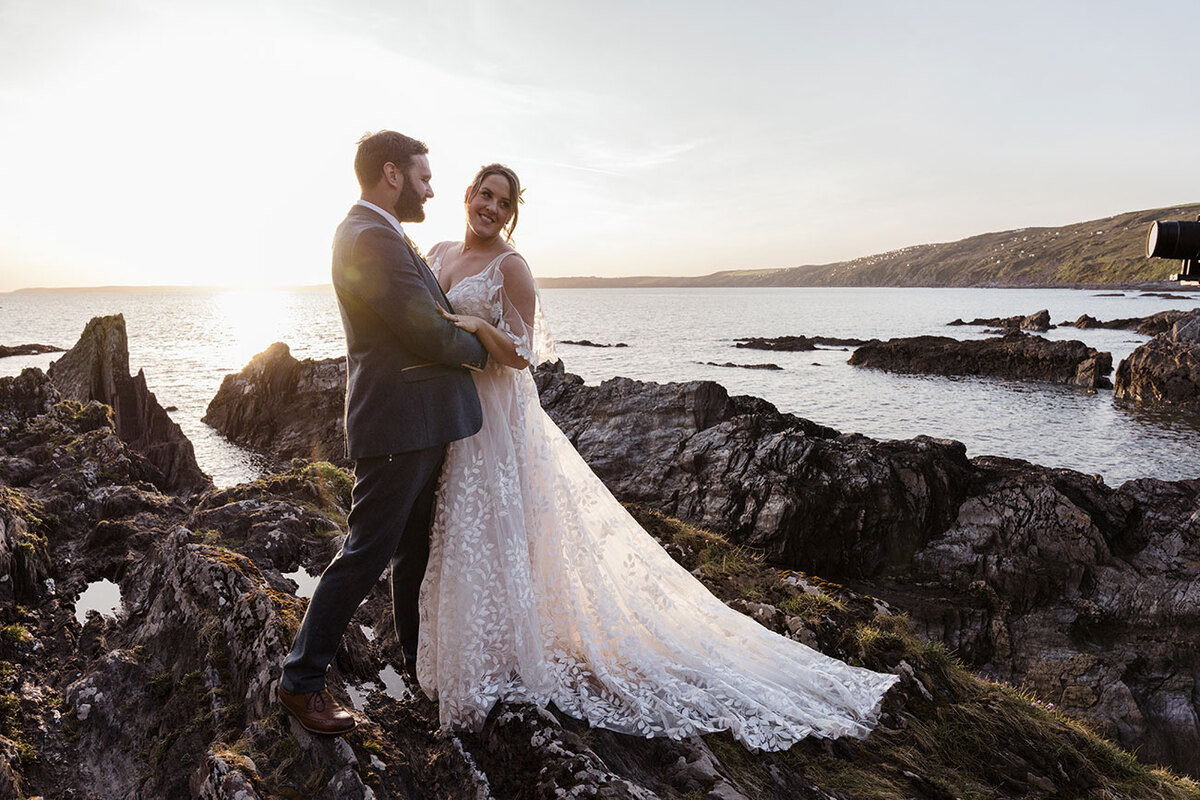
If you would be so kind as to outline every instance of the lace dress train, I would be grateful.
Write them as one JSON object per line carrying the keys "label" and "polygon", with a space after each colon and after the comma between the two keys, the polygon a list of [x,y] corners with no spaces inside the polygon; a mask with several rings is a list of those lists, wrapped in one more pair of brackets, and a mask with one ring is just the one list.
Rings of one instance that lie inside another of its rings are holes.
{"label": "lace dress train", "polygon": [[[779,751],[810,735],[865,737],[876,724],[882,697],[899,678],[851,666],[770,631],[721,602],[664,551],[620,505],[543,410],[530,373],[491,363],[475,380],[483,410],[483,429],[475,436],[449,444],[433,524],[429,564],[421,590],[421,632],[417,670],[422,690],[438,700],[442,726],[477,729],[499,699],[549,704],[592,725],[628,734],[677,737],[726,729],[750,748]],[[516,316],[504,297],[500,259],[450,289],[456,311],[489,318],[514,338],[522,354],[533,360],[533,327]]]}

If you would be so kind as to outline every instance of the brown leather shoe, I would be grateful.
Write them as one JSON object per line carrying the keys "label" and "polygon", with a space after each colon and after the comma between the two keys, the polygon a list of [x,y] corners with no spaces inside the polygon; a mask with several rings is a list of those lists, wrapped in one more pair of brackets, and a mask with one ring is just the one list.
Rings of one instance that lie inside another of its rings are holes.
{"label": "brown leather shoe", "polygon": [[278,697],[284,709],[296,719],[303,728],[313,733],[331,735],[343,735],[353,731],[357,724],[352,714],[343,707],[335,700],[327,689],[309,693],[292,693],[279,686]]}

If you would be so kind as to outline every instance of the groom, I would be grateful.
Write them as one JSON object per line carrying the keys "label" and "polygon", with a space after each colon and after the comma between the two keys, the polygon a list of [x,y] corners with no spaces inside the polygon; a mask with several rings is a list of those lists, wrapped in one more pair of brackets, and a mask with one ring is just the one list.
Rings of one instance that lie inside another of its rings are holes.
{"label": "groom", "polygon": [[400,224],[424,220],[423,202],[433,196],[427,146],[395,131],[381,131],[360,139],[354,165],[362,193],[334,236],[332,277],[347,342],[346,442],[348,456],[356,460],[348,538],[320,578],[283,669],[279,697],[284,708],[309,732],[342,735],[356,727],[353,716],[336,702],[325,687],[325,674],[350,618],[390,562],[394,623],[410,675],[415,670],[419,590],[428,557],[430,525],[435,491],[446,443],[475,434],[481,427],[481,410],[469,370],[481,370],[487,353],[477,339],[441,317],[435,305],[450,306],[431,271],[409,241]]}

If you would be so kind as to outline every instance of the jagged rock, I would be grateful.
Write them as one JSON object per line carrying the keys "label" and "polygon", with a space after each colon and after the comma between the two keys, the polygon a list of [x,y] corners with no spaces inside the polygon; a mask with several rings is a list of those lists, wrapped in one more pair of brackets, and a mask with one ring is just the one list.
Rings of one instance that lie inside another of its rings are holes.
{"label": "jagged rock", "polygon": [[15,798],[24,796],[19,769],[19,752],[14,742],[0,735],[0,796]]}
{"label": "jagged rock", "polygon": [[1034,687],[1040,696],[1087,718],[1125,746],[1136,747],[1143,756],[1195,774],[1200,768],[1196,697],[1200,657],[1189,634],[1200,622],[1200,520],[1194,513],[1200,498],[1200,480],[1172,482],[1143,479],[1112,489],[1095,479],[1067,470],[1051,470],[1004,458],[976,458],[978,482],[952,526],[906,563],[892,566],[898,577],[881,577],[870,589],[875,595],[904,606],[926,633],[948,643],[964,660],[1005,681]]}
{"label": "jagged rock", "polygon": [[1073,322],[1063,322],[1059,325],[1084,329],[1091,328],[1133,330],[1140,334],[1148,336],[1155,336],[1171,328],[1178,321],[1187,316],[1190,312],[1175,310],[1168,310],[1144,317],[1130,318],[1122,318],[1106,321],[1101,321],[1087,314],[1083,314]]}
{"label": "jagged rock", "polygon": [[[271,692],[304,602],[290,595],[273,569],[247,556],[257,527],[282,523],[300,507],[315,518],[339,521],[349,478],[327,465],[294,463],[288,473],[196,497],[167,499],[136,483],[137,457],[114,434],[106,407],[67,402],[0,434],[0,456],[27,458],[34,466],[17,516],[46,524],[52,588],[21,610],[0,608],[4,623],[19,619],[21,635],[0,637],[0,693],[22,747],[38,757],[24,760],[0,745],[0,755],[23,794],[51,797],[312,797],[316,798],[661,797],[695,796],[795,800],[848,796],[841,775],[867,786],[890,784],[899,774],[926,796],[1080,796],[1100,786],[1114,796],[1183,796],[1180,781],[1139,767],[1068,724],[1046,717],[1018,693],[978,680],[955,665],[942,651],[913,639],[903,616],[881,601],[812,577],[786,573],[718,536],[635,507],[642,524],[723,599],[744,608],[782,635],[792,632],[837,657],[904,676],[886,700],[881,727],[865,741],[804,741],[786,753],[751,753],[724,734],[680,741],[623,736],[528,706],[499,705],[480,734],[439,732],[436,705],[421,695],[399,699],[374,690],[359,710],[360,728],[344,739],[308,735],[277,709]],[[687,411],[659,413],[676,424],[719,428],[745,417],[772,417],[771,425],[846,448],[843,458],[868,457],[876,444],[785,416],[754,398],[733,398],[707,386],[662,391],[689,404]],[[93,614],[81,631],[71,601],[96,568],[85,541],[120,550],[123,611],[114,618]],[[381,683],[389,638],[381,625],[371,643],[353,626],[327,679],[334,694],[347,703],[349,683]],[[1162,514],[1151,526],[1168,532],[1187,497],[1171,484],[1155,485]],[[547,369],[560,403],[585,405],[577,379]],[[327,547],[330,532],[306,525],[292,530],[302,549]],[[388,603],[386,581],[378,583],[357,620],[374,619]],[[180,524],[205,515],[220,527],[204,533]],[[1153,534],[1140,528],[1120,541],[1125,553]],[[120,461],[112,473],[121,484],[105,483],[104,451]],[[1185,536],[1178,569],[1196,559]],[[904,442],[895,460],[916,458]],[[911,475],[898,478],[910,488],[919,482]]]}
{"label": "jagged rock", "polygon": [[10,426],[24,420],[46,413],[62,398],[41,370],[36,368],[26,368],[17,376],[8,376],[0,377],[0,426]]}
{"label": "jagged rock", "polygon": [[960,317],[946,324],[952,326],[983,326],[1005,330],[1027,330],[1043,332],[1055,327],[1051,324],[1048,310],[1043,309],[1026,316],[1014,316],[1002,318],[977,318],[965,323]]}
{"label": "jagged rock", "polygon": [[30,605],[38,603],[45,595],[45,582],[49,575],[49,558],[46,538],[31,530],[28,520],[37,515],[29,508],[33,504],[19,491],[0,485],[0,606],[11,608],[17,604]]}
{"label": "jagged rock", "polygon": [[[537,373],[546,408],[619,498],[647,504],[763,549],[772,561],[834,579],[866,581],[864,587],[906,609],[930,636],[945,641],[971,663],[1014,683],[1035,680],[1055,703],[1084,715],[1150,758],[1199,772],[1200,732],[1186,722],[1198,711],[1188,692],[1200,692],[1193,676],[1200,668],[1186,625],[1196,624],[1198,562],[1200,482],[1134,481],[1114,491],[1090,476],[1001,459],[967,460],[959,444],[921,438],[907,442],[879,442],[835,432],[760,405],[739,413],[743,398],[724,398],[713,384],[656,385],[618,379],[590,388],[550,368]],[[1118,587],[1098,577],[1116,575],[1130,557],[1138,563]],[[1156,665],[1152,670],[1125,672],[1142,657]],[[1101,625],[1089,623],[1092,608],[1103,609]],[[1099,673],[1078,666],[1091,657]]]}
{"label": "jagged rock", "polygon": [[251,759],[229,752],[218,752],[209,749],[208,756],[192,777],[189,786],[192,798],[199,800],[259,800],[260,796],[254,789],[255,784],[261,781],[255,764]]}
{"label": "jagged rock", "polygon": [[41,344],[23,344],[25,345],[8,346],[0,345],[0,358],[21,355],[28,355],[43,354],[57,352],[64,352],[64,348]]}
{"label": "jagged rock", "polygon": [[606,348],[611,347],[624,348],[628,347],[628,343],[619,342],[614,344],[602,343],[598,343],[587,339],[581,340],[560,340],[555,343],[598,348]]}
{"label": "jagged rock", "polygon": [[766,550],[773,560],[818,572],[829,569],[870,572],[880,563],[921,546],[926,532],[948,526],[963,495],[969,467],[962,444],[928,438],[881,443],[859,436],[843,436],[831,429],[779,411],[759,398],[732,397],[717,383],[656,384],[617,378],[589,387],[551,369],[539,369],[536,376],[545,409],[610,489],[623,501],[643,503]]}
{"label": "jagged rock", "polygon": [[[837,432],[783,413],[755,398],[731,398],[718,384],[702,382],[661,385],[618,378],[590,387],[555,364],[535,373],[544,406],[593,468],[621,500],[648,505],[763,549],[774,562],[839,579],[878,580],[894,572],[904,574],[920,558],[926,578],[894,584],[887,590],[931,634],[966,653],[971,662],[1009,680],[1036,680],[1049,691],[1047,672],[1032,674],[1041,643],[1066,612],[1054,605],[1077,588],[1072,583],[1007,554],[1029,547],[1040,553],[1069,531],[1083,543],[1092,517],[1116,514],[1131,496],[1104,488],[1104,503],[1081,506],[1073,498],[1091,492],[1092,479],[1072,473],[1067,494],[1047,489],[1031,477],[1024,489],[996,489],[991,471],[967,460],[961,444],[924,438],[903,442],[878,442]],[[1107,692],[1090,700],[1094,676],[1074,668],[1057,674],[1059,704],[1083,713],[1155,758],[1179,764],[1179,750],[1150,742],[1155,723],[1200,744],[1200,734],[1193,735],[1152,709],[1154,689],[1150,681],[1123,682],[1114,665],[1140,651],[1135,637],[1118,637],[1113,645]],[[919,587],[957,584],[967,567],[934,558],[961,534],[963,550],[1015,565],[1011,571],[978,575],[951,598]],[[997,534],[999,523],[967,525],[969,520],[1021,506],[1024,491],[1066,500],[1036,504],[1020,519],[1021,533]],[[1185,675],[1191,660],[1170,648],[1177,635],[1156,637],[1148,624],[1142,641],[1154,640],[1172,675]],[[1106,545],[1056,559],[1087,575],[1113,559]],[[1106,615],[1133,627],[1136,615],[1115,599]],[[1172,515],[1168,524],[1185,536],[1187,515]],[[1069,641],[1061,646],[1063,663],[1078,664]],[[1051,543],[1024,539],[1039,530]],[[1034,476],[1038,469],[1027,464],[1014,471]],[[1153,506],[1145,500],[1134,506],[1147,515]],[[1031,630],[1021,637],[1013,633],[1024,625]],[[1005,661],[994,655],[1008,648]]]}
{"label": "jagged rock", "polygon": [[1050,321],[1050,315],[1048,309],[1042,309],[1022,319],[1018,326],[1020,330],[1025,330],[1042,332],[1047,331],[1053,327]]}
{"label": "jagged rock", "polygon": [[858,348],[849,359],[850,364],[894,371],[950,375],[988,376],[1022,380],[1036,380],[1070,384],[1087,388],[1112,388],[1107,376],[1111,371],[1111,354],[1099,352],[1079,341],[1051,341],[1014,330],[996,338],[962,341],[940,336],[922,336],[870,342]]}
{"label": "jagged rock", "polygon": [[736,339],[734,346],[738,348],[756,349],[774,351],[797,352],[816,350],[818,345],[836,347],[851,347],[864,344],[865,340],[858,339],[817,336],[811,337],[801,335],[799,336],[785,336],[769,338],[759,337],[749,337]]}
{"label": "jagged rock", "polygon": [[736,368],[777,371],[784,369],[778,365],[773,363],[751,364],[739,364],[731,362],[718,363],[716,362],[696,362],[709,366],[714,366],[728,368]]}
{"label": "jagged rock", "polygon": [[1140,346],[1117,367],[1114,395],[1117,398],[1148,406],[1170,406],[1200,412],[1200,309],[1177,319],[1169,330],[1159,334],[1150,341]]}
{"label": "jagged rock", "polygon": [[94,318],[88,323],[76,345],[49,366],[48,375],[63,397],[84,403],[94,400],[113,407],[117,434],[161,473],[154,482],[167,491],[193,491],[211,483],[196,462],[193,446],[148,389],[143,371],[132,377],[129,372],[128,347],[124,317],[119,315]]}
{"label": "jagged rock", "polygon": [[[759,545],[772,559],[751,591],[731,556],[704,565],[715,541],[708,533],[666,542],[668,551],[717,590],[771,627],[877,669],[909,669],[885,718],[885,728],[864,743],[802,744],[790,754],[753,756],[717,736],[699,743],[649,742],[596,730],[572,739],[578,723],[537,721],[502,706],[494,715],[505,720],[485,738],[436,739],[436,709],[421,697],[402,702],[372,694],[362,730],[378,744],[347,740],[353,760],[298,732],[272,709],[270,685],[302,602],[290,598],[272,572],[277,554],[251,552],[255,530],[277,529],[301,498],[320,508],[316,516],[335,521],[346,492],[315,485],[308,466],[294,465],[290,475],[207,495],[203,508],[130,504],[128,547],[136,561],[120,579],[127,612],[102,636],[106,646],[141,654],[125,678],[167,696],[146,715],[131,713],[148,733],[124,732],[137,746],[108,752],[135,765],[120,774],[148,771],[152,752],[181,768],[170,776],[153,770],[145,793],[167,796],[211,783],[215,742],[231,742],[257,766],[259,795],[331,796],[338,784],[356,792],[359,782],[383,796],[474,796],[489,784],[565,794],[580,786],[666,795],[720,791],[759,798],[828,797],[802,765],[817,758],[863,770],[882,762],[895,771],[890,742],[920,748],[937,737],[930,726],[907,738],[902,726],[941,725],[969,706],[971,729],[1020,711],[1020,703],[930,671],[937,655],[898,645],[896,609],[906,609],[923,629],[960,643],[967,658],[994,675],[1026,676],[1051,702],[1082,712],[1156,760],[1186,759],[1192,741],[1185,724],[1195,665],[1187,649],[1195,608],[1197,482],[1135,482],[1115,491],[1086,476],[1003,460],[967,459],[960,444],[923,438],[884,443],[831,430],[704,382],[664,386],[617,379],[591,388],[558,366],[536,373],[544,404],[617,493],[725,530],[734,541]],[[1097,785],[1096,767],[1024,717],[1020,736],[991,738],[976,794],[1080,794]],[[79,529],[49,536],[51,546],[70,551],[95,532],[99,490],[64,452],[65,476],[40,461],[29,485],[57,497],[55,508],[83,508]],[[377,668],[386,644],[353,635],[330,680],[334,689]],[[776,567],[810,565],[827,578],[861,581],[879,600],[834,591],[815,579],[781,578]],[[302,549],[328,546],[330,532],[306,525],[287,531]],[[4,456],[37,451],[34,435],[16,431],[0,440]],[[103,692],[116,668],[111,659],[81,670]],[[914,786],[943,786],[949,772],[907,768]],[[176,524],[210,520],[227,547],[199,541],[203,533]],[[386,590],[377,586],[363,611],[374,621]],[[55,431],[90,424],[56,410]],[[107,431],[102,425],[83,434],[92,453]],[[55,556],[60,584],[79,573]],[[226,765],[253,783],[255,771],[225,759]],[[138,540],[132,529],[158,528],[155,539]],[[302,756],[280,757],[294,737]],[[118,546],[122,528],[112,527],[106,547]],[[546,734],[524,740],[529,722]],[[82,721],[77,732],[86,747],[92,740]],[[485,777],[467,778],[474,762]],[[1053,657],[1035,663],[1040,647]],[[67,708],[80,709],[78,691]]]}
{"label": "jagged rock", "polygon": [[265,351],[255,356],[239,374],[226,376],[218,392],[209,405],[203,420],[233,442],[269,456],[282,464],[296,456],[346,465],[344,437],[345,360],[341,358],[297,361],[285,343],[274,343]]}

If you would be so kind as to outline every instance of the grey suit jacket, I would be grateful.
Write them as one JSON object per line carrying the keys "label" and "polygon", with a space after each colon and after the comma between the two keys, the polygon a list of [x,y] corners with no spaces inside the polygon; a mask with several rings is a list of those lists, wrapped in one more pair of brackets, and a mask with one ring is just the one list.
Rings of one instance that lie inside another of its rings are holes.
{"label": "grey suit jacket", "polygon": [[470,436],[481,428],[482,414],[470,371],[484,368],[487,352],[476,337],[440,317],[434,303],[450,306],[429,268],[391,224],[375,211],[356,204],[337,229],[333,245],[332,278],[347,341],[346,446],[348,457],[356,459],[427,448]]}

